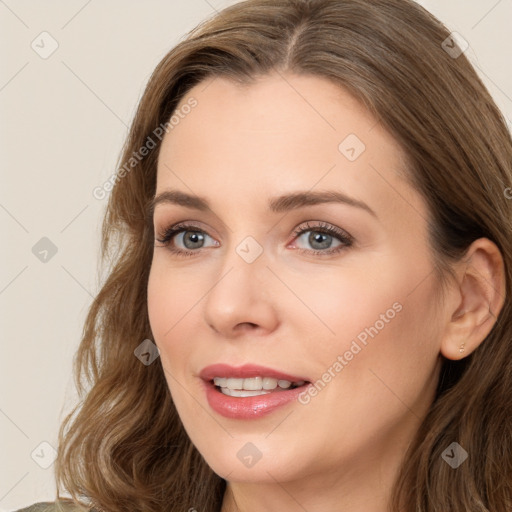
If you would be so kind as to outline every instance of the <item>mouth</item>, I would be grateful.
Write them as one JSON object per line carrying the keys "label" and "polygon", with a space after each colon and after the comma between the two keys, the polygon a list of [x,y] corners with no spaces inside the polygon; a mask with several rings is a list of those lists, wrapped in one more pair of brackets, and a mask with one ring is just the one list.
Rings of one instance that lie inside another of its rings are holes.
{"label": "mouth", "polygon": [[[238,378],[216,377],[208,381],[204,381],[207,402],[212,410],[227,418],[241,420],[248,420],[260,418],[276,410],[294,403],[310,384],[309,381],[290,381],[268,377]],[[263,389],[264,382],[269,387],[274,385],[275,380],[277,385],[272,389]],[[243,389],[243,387],[255,387],[259,385],[259,389]],[[216,385],[215,381],[222,385]]]}
{"label": "mouth", "polygon": [[269,368],[257,365],[247,364],[237,367],[225,364],[215,364],[203,368],[199,375],[203,382],[207,400],[212,410],[228,418],[235,419],[253,419],[261,417],[289,404],[293,403],[312,381],[304,376],[293,375]]}

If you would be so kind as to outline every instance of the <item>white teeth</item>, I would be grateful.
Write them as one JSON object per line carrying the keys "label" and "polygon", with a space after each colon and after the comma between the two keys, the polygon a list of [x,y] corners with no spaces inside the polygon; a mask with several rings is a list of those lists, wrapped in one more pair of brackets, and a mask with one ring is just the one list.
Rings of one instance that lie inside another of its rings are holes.
{"label": "white teeth", "polygon": [[262,383],[262,377],[256,377],[254,378],[249,378],[243,379],[243,389],[246,390],[260,390],[263,388]]}
{"label": "white teeth", "polygon": [[233,390],[238,389],[243,389],[244,378],[228,378],[227,381],[226,387]]}
{"label": "white teeth", "polygon": [[278,380],[274,378],[266,377],[264,377],[263,380],[263,389],[267,390],[271,390],[275,389],[278,385]]}
{"label": "white teeth", "polygon": [[225,388],[221,388],[221,392],[226,395],[236,397],[244,397],[257,396],[265,394],[271,393],[271,391],[259,390],[240,390]]}
{"label": "white teeth", "polygon": [[[287,389],[292,386],[292,382],[287,380],[280,380],[269,377],[257,377],[241,379],[243,378],[235,378],[215,377],[213,381],[215,385],[220,387],[224,390],[239,390],[252,391],[273,390],[278,387],[281,389]],[[303,385],[306,381],[301,381],[294,383],[297,387]],[[243,395],[235,395],[239,397]]]}

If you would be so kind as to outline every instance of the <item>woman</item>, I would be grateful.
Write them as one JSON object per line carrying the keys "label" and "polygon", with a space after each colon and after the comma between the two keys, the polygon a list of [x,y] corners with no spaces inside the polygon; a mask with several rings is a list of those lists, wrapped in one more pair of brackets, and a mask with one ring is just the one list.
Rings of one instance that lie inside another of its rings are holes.
{"label": "woman", "polygon": [[[197,28],[161,61],[150,80],[133,123],[111,194],[103,229],[103,255],[115,257],[112,269],[89,313],[76,362],[77,385],[84,399],[63,424],[56,467],[60,501],[41,507],[78,509],[78,503],[98,511],[242,511],[269,510],[453,512],[512,510],[512,357],[509,350],[512,336],[511,288],[512,284],[512,142],[502,115],[446,27],[410,0],[251,0],[231,6]],[[76,505],[61,497],[69,491]]]}

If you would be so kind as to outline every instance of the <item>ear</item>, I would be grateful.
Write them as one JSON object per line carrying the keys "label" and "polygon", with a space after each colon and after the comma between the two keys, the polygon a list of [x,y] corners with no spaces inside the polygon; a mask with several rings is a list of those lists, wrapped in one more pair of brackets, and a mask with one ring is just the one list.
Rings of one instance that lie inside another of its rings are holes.
{"label": "ear", "polygon": [[506,288],[505,273],[503,259],[498,247],[487,238],[480,238],[472,243],[462,261],[456,265],[456,272],[457,278],[450,294],[450,300],[446,301],[447,312],[447,320],[441,342],[441,354],[450,360],[459,360],[472,353],[483,341],[492,329],[505,302]]}

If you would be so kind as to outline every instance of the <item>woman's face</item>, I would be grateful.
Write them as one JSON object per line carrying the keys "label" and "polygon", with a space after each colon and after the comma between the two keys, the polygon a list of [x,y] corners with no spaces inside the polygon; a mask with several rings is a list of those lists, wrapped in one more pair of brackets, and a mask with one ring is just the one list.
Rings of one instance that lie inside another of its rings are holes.
{"label": "woman's face", "polygon": [[[167,245],[156,240],[148,288],[149,319],[170,391],[188,435],[214,471],[230,481],[285,482],[321,474],[324,483],[348,473],[361,476],[379,470],[384,481],[398,463],[433,399],[440,369],[440,326],[434,274],[427,241],[427,211],[425,201],[398,175],[404,164],[400,147],[373,117],[344,90],[323,79],[311,76],[271,75],[246,88],[219,77],[195,86],[182,101],[163,141],[159,158],[154,216],[155,238],[163,241],[167,230],[178,224],[186,229],[168,236]],[[215,376],[227,380],[215,381],[229,390],[222,391],[210,382]],[[230,367],[207,368],[220,363]]]}

